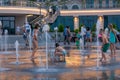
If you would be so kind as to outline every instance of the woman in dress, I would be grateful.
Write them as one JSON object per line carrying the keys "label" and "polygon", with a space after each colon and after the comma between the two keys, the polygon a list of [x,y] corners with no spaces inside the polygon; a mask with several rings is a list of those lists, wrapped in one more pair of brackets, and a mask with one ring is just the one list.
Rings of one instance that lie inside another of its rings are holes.
{"label": "woman in dress", "polygon": [[111,57],[114,57],[116,54],[116,49],[115,45],[116,41],[116,34],[115,29],[114,29],[112,24],[109,24],[110,33],[109,34],[110,47],[111,53]]}

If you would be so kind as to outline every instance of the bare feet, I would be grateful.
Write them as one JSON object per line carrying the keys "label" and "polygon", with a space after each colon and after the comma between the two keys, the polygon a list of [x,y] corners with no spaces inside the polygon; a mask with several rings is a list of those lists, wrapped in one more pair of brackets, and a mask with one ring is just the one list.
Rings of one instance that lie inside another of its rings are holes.
{"label": "bare feet", "polygon": [[102,57],[99,61],[102,63],[106,63],[107,61],[102,59]]}

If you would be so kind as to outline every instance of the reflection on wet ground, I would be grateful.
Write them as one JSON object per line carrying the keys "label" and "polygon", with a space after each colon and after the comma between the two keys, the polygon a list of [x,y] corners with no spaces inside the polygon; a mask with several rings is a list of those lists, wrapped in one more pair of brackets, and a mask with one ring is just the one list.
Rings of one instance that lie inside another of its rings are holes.
{"label": "reflection on wet ground", "polygon": [[[15,62],[16,60],[16,58],[15,51],[10,51],[14,53],[12,54],[0,54],[0,64],[1,62],[0,69],[0,80],[120,80],[120,51],[118,50],[117,49],[117,53],[116,57],[111,59],[109,56],[110,52],[108,51],[107,55],[106,53],[108,60],[107,58],[107,63],[99,63],[99,67],[97,71],[96,63],[97,61],[97,57],[96,53],[97,53],[95,49],[94,50],[86,51],[86,53],[91,53],[89,59],[87,56],[83,55],[81,55],[79,50],[74,48],[66,47],[67,50],[69,50],[69,56],[66,56],[66,62],[51,62],[49,57],[49,66],[47,70],[46,69],[46,60],[45,51],[39,50],[36,55],[36,58],[33,60],[30,59],[31,52],[28,52],[30,51],[24,49],[19,51],[19,62],[21,62],[21,64],[11,64],[11,62]],[[2,68],[9,68],[10,70],[5,71],[1,71]]]}

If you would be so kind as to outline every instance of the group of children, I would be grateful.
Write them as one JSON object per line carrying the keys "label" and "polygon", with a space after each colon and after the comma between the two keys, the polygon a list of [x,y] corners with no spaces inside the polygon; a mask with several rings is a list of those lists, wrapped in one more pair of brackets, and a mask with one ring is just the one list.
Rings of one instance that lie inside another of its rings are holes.
{"label": "group of children", "polygon": [[[90,39],[92,39],[91,36],[91,32],[88,26],[87,31],[84,31],[85,34],[83,36],[82,32],[78,32],[76,35],[75,43],[78,50],[79,48],[80,50],[80,39],[84,40],[83,41],[84,46],[86,43],[86,47],[88,50],[89,46],[89,42],[93,41]],[[81,44],[81,46],[82,46],[82,45]]]}
{"label": "group of children", "polygon": [[[109,38],[108,35],[106,35],[103,29],[100,29],[99,35],[96,36],[99,36],[100,41],[102,42],[101,51],[102,58],[99,60],[102,62],[106,62],[106,55],[105,54],[110,47],[111,52],[110,57],[114,57],[116,54],[116,49],[115,44],[117,40],[118,43],[118,40],[116,34],[116,30],[114,29],[112,24],[108,24],[110,25],[108,27],[110,32],[109,33]],[[88,43],[92,42],[90,36],[91,38],[90,30],[88,29],[86,33],[86,38],[84,38],[84,41],[86,41],[86,43],[81,43],[83,44],[80,43],[80,39],[83,39],[83,36],[79,33],[81,32],[77,33],[76,38],[76,46],[79,50],[80,49],[80,45],[84,44],[85,45],[86,44],[90,44]],[[86,45],[86,47],[90,47],[90,45]]]}
{"label": "group of children", "polygon": [[[109,27],[110,31],[109,29],[110,33],[109,31],[109,37],[108,39],[108,35],[106,35],[103,29],[100,29],[99,36],[100,34],[99,38],[100,37],[102,42],[101,51],[102,58],[99,60],[102,62],[106,62],[106,55],[103,53],[106,53],[110,46],[111,54],[110,56],[113,57],[116,55],[116,51],[115,47],[116,39],[117,39],[115,29],[114,29],[112,24],[110,24]],[[55,49],[54,56],[55,57],[54,60],[56,61],[57,60],[56,57],[58,57],[62,56],[64,59],[65,62],[65,57],[68,53],[67,52],[63,47],[58,44],[60,43],[56,43],[55,45]],[[33,59],[36,51],[38,47],[37,43],[38,44],[37,36],[38,30],[38,26],[37,24],[34,30],[33,39],[33,52],[31,56],[32,60]],[[76,45],[78,49],[81,44],[80,41],[81,38],[83,38],[85,37],[81,35],[80,32],[75,36],[77,37],[76,40]],[[90,31],[88,28],[86,35],[86,40],[87,42],[91,42],[91,39],[90,36],[91,38]],[[83,42],[82,44],[84,45],[86,43]]]}

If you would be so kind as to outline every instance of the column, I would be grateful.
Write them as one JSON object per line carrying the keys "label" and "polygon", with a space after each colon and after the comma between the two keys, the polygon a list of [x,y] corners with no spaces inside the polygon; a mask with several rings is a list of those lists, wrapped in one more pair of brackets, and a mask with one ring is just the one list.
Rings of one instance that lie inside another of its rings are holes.
{"label": "column", "polygon": [[98,19],[97,24],[99,27],[99,29],[104,29],[104,17],[102,16],[98,16]]}
{"label": "column", "polygon": [[74,17],[74,30],[79,29],[79,18],[78,17]]}

